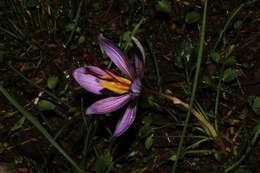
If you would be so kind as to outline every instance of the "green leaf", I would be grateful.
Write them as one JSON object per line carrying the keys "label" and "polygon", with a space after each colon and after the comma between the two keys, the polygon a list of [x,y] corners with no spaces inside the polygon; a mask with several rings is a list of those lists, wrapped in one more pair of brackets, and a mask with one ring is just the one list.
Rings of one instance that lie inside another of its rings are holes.
{"label": "green leaf", "polygon": [[[169,160],[174,161],[178,160],[177,159],[177,151],[174,151],[172,155],[170,156]],[[186,153],[184,150],[182,150],[179,156],[179,159],[185,158],[184,157]]]}
{"label": "green leaf", "polygon": [[107,154],[103,155],[97,160],[95,165],[96,173],[101,173],[110,172],[112,170],[113,166],[113,159],[111,155],[110,154]]}
{"label": "green leaf", "polygon": [[214,151],[213,155],[217,161],[221,161],[221,156],[220,152],[216,151]]}
{"label": "green leaf", "polygon": [[231,68],[229,68],[224,71],[223,80],[225,82],[230,82],[235,79],[236,75],[235,69]]}
{"label": "green leaf", "polygon": [[72,30],[76,29],[76,27],[77,27],[75,23],[69,23],[69,24],[65,26],[65,31],[67,32],[74,31]]}
{"label": "green leaf", "polygon": [[145,147],[148,151],[150,149],[153,144],[154,140],[154,136],[152,133],[150,136],[146,138],[145,143]]}
{"label": "green leaf", "polygon": [[131,48],[133,45],[131,35],[132,37],[132,32],[131,31],[127,31],[123,33],[122,39],[123,43],[122,47],[124,47]]}
{"label": "green leaf", "polygon": [[241,63],[241,67],[246,69],[250,69],[254,67],[256,65],[254,64],[249,64],[243,63],[242,65]]}
{"label": "green leaf", "polygon": [[75,32],[80,33],[81,32],[81,28],[78,26],[77,25]]}
{"label": "green leaf", "polygon": [[143,124],[149,126],[151,125],[153,120],[152,119],[150,115],[149,113],[149,115],[144,117],[142,121]]}
{"label": "green leaf", "polygon": [[18,121],[10,130],[11,131],[15,131],[21,128],[23,125],[26,119],[25,115],[24,117],[23,115]]}
{"label": "green leaf", "polygon": [[187,13],[185,17],[185,22],[188,24],[192,24],[198,22],[200,18],[200,14],[195,11],[194,11]]}
{"label": "green leaf", "polygon": [[122,40],[126,42],[130,41],[131,39],[131,31],[127,31],[123,33]]}
{"label": "green leaf", "polygon": [[248,98],[248,102],[251,107],[256,114],[259,115],[260,115],[260,97],[256,96],[252,96]]}
{"label": "green leaf", "polygon": [[159,11],[167,13],[170,13],[172,10],[170,1],[166,0],[160,0],[162,1],[158,1],[157,8]]}
{"label": "green leaf", "polygon": [[38,104],[39,109],[42,111],[54,110],[56,107],[56,105],[51,102],[47,100],[40,100]]}
{"label": "green leaf", "polygon": [[241,20],[237,20],[239,21],[234,22],[233,26],[235,30],[236,29],[237,30],[241,28],[243,22]]}
{"label": "green leaf", "polygon": [[146,116],[145,116],[142,121],[143,125],[139,130],[139,136],[142,138],[144,138],[152,134],[154,131],[151,125],[152,123],[152,119],[150,115]]}
{"label": "green leaf", "polygon": [[6,143],[0,143],[0,154],[4,152],[8,146],[8,144]]}
{"label": "green leaf", "polygon": [[133,151],[129,153],[128,156],[128,157],[132,157],[136,156],[139,152],[137,151]]}
{"label": "green leaf", "polygon": [[145,125],[141,127],[139,131],[139,136],[142,138],[146,137],[152,133],[153,133],[154,130],[153,129],[150,125]]}
{"label": "green leaf", "polygon": [[156,98],[152,96],[149,96],[147,99],[149,106],[154,107],[158,109],[160,108],[160,106],[157,102]]}
{"label": "green leaf", "polygon": [[175,59],[174,63],[177,67],[182,69],[191,64],[192,64],[193,60],[192,57],[194,56],[192,56],[195,50],[194,48],[195,48],[191,41],[189,40],[185,40],[181,42],[178,47],[177,51],[175,53]]}
{"label": "green leaf", "polygon": [[[142,162],[145,163],[152,163],[155,157],[153,153],[150,154],[142,158]],[[141,172],[142,172],[142,171],[141,170]]]}
{"label": "green leaf", "polygon": [[219,63],[220,61],[220,57],[219,53],[215,52],[211,52],[209,56],[212,62],[213,61],[215,63]]}
{"label": "green leaf", "polygon": [[255,96],[251,105],[252,107],[256,108],[260,108],[260,97],[256,96],[256,98]]}
{"label": "green leaf", "polygon": [[50,76],[47,81],[47,85],[49,89],[55,89],[59,81],[59,80],[58,76]]}
{"label": "green leaf", "polygon": [[234,56],[230,56],[224,60],[224,62],[226,66],[230,66],[235,65],[236,61],[236,57]]}
{"label": "green leaf", "polygon": [[83,35],[81,35],[78,40],[78,43],[81,44],[85,42],[85,36]]}
{"label": "green leaf", "polygon": [[172,157],[168,158],[172,161],[176,161],[177,156],[178,155],[174,154],[170,156]]}

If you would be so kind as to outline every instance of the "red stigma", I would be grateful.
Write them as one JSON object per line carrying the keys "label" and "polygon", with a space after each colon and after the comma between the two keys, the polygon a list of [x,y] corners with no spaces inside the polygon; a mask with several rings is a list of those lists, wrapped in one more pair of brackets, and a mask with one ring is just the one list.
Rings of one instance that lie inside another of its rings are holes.
{"label": "red stigma", "polygon": [[93,61],[93,59],[90,53],[86,52],[83,54],[83,58],[87,61],[91,61],[89,62]]}

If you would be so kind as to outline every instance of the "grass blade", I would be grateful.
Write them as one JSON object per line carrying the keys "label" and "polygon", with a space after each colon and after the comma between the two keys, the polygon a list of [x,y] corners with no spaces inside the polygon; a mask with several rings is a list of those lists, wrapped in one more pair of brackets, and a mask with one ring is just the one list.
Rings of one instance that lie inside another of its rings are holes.
{"label": "grass blade", "polygon": [[68,39],[65,44],[65,47],[69,47],[68,46],[71,41],[73,37],[79,22],[79,19],[81,11],[83,4],[83,0],[81,0],[78,6],[78,7],[75,19],[75,26],[73,30],[71,32]]}
{"label": "grass blade", "polygon": [[197,59],[195,76],[193,84],[191,99],[189,105],[190,109],[188,111],[184,126],[181,137],[178,147],[176,158],[176,161],[175,161],[173,166],[172,173],[175,173],[178,163],[179,155],[180,157],[183,146],[184,140],[188,125],[191,114],[191,112],[194,100],[195,100],[195,95],[197,87],[198,79],[200,71],[200,68],[202,60],[203,51],[205,36],[206,17],[207,13],[207,0],[205,0],[203,14],[202,25],[201,29],[200,38],[199,49]]}

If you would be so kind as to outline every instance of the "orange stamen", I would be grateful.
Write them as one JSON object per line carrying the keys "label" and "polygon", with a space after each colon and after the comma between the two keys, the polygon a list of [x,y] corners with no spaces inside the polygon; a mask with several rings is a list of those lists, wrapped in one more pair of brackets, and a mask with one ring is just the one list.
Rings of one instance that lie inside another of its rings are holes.
{"label": "orange stamen", "polygon": [[[106,80],[106,81],[102,81],[101,80],[100,85],[109,90],[119,94],[123,94],[129,92],[130,84],[131,86],[131,81],[127,79],[112,73],[109,73],[104,75],[98,76],[102,79]],[[110,81],[107,81],[108,79]]]}

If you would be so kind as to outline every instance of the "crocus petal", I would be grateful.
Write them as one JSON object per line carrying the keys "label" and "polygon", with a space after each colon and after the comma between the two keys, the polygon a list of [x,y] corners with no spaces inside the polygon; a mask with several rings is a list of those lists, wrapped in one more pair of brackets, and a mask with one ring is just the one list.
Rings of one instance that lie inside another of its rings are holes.
{"label": "crocus petal", "polygon": [[131,125],[133,122],[136,116],[137,108],[137,107],[138,106],[134,105],[135,106],[129,105],[120,121],[118,123],[116,127],[116,129],[113,135],[113,137],[117,137],[124,133]]}
{"label": "crocus petal", "polygon": [[106,75],[107,74],[106,71],[105,71],[102,69],[96,66],[88,65],[84,67],[88,70],[86,71],[88,71],[94,74],[99,75]]}
{"label": "crocus petal", "polygon": [[135,70],[137,77],[138,77],[142,78],[144,74],[144,70],[145,58],[145,54],[144,49],[140,42],[139,42],[137,38],[133,37],[132,38],[133,42],[134,41],[136,48],[137,46],[137,51],[134,56],[134,60]]}
{"label": "crocus petal", "polygon": [[131,93],[133,97],[133,98],[138,97],[140,95],[141,91],[142,84],[139,78],[138,78],[134,80],[131,86],[130,91],[131,89]]}
{"label": "crocus petal", "polygon": [[134,74],[133,72],[132,65],[131,67],[126,56],[113,42],[107,39],[101,35],[98,38],[100,44],[103,48],[103,49],[106,54],[116,66],[120,69],[122,73],[128,77],[129,79],[133,79],[134,78]]}
{"label": "crocus petal", "polygon": [[144,74],[144,63],[141,58],[137,55],[135,55],[134,58],[134,62],[135,68],[136,76],[142,78]]}
{"label": "crocus petal", "polygon": [[101,81],[101,80],[93,75],[91,74],[86,73],[86,69],[85,67],[81,67],[74,70],[73,75],[74,79],[79,83],[79,85],[88,91],[97,94],[102,94],[101,91],[101,90],[105,88],[98,83]]}
{"label": "crocus petal", "polygon": [[132,37],[132,39],[139,50],[140,51],[143,63],[145,63],[145,53],[144,49],[142,45],[136,37]]}
{"label": "crocus petal", "polygon": [[94,103],[86,109],[86,114],[103,114],[112,112],[117,110],[121,108],[128,103],[128,102],[131,98],[130,94],[126,94],[122,95],[114,97],[109,97],[98,101]]}

